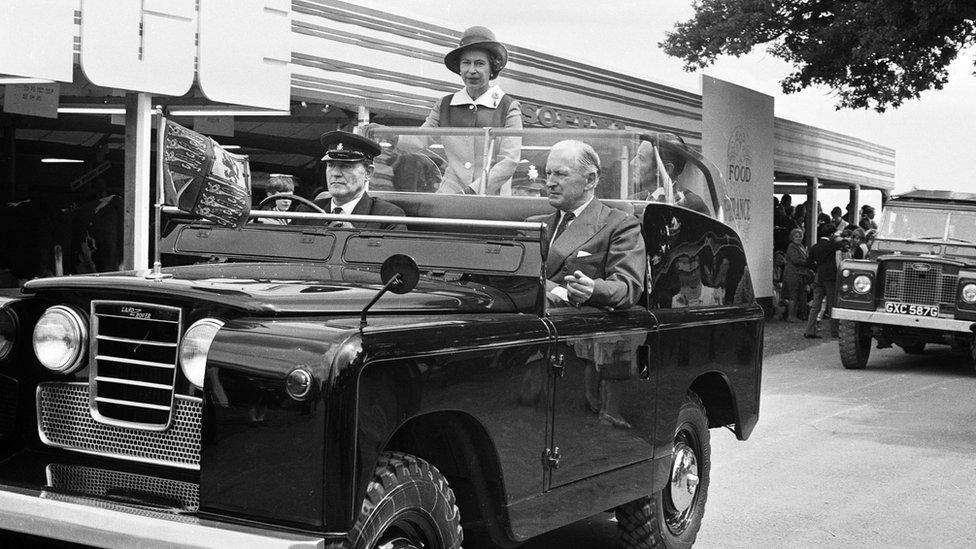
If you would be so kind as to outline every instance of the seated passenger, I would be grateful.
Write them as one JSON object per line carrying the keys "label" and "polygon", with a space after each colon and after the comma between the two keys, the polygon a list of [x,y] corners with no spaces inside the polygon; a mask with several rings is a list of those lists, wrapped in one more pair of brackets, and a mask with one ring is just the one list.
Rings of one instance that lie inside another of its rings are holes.
{"label": "seated passenger", "polygon": [[548,200],[557,210],[553,215],[533,217],[530,221],[544,221],[553,229],[546,261],[548,279],[546,286],[548,303],[553,306],[584,305],[625,308],[635,305],[642,294],[646,270],[645,248],[640,226],[636,218],[621,211],[607,206],[594,197],[600,174],[600,159],[592,146],[579,141],[567,140],[555,144],[550,151],[546,167]]}
{"label": "seated passenger", "polygon": [[[708,215],[712,214],[706,203],[701,197],[679,181],[687,160],[678,153],[664,148],[659,148],[649,141],[641,141],[634,159],[631,163],[632,168],[636,171],[640,190],[628,198],[635,200],[642,200],[672,203]],[[680,136],[670,133],[664,133],[659,136],[660,141],[670,143],[682,148],[687,147]]]}
{"label": "seated passenger", "polygon": [[[292,204],[291,196],[294,195],[295,186],[292,175],[282,174],[270,174],[269,181],[266,191],[268,196],[273,196],[277,197],[274,203],[267,205],[265,209],[282,212],[289,211]],[[289,219],[273,218],[259,218],[255,221],[259,223],[285,225],[289,223]]]}
{"label": "seated passenger", "polygon": [[[343,131],[333,131],[322,134],[320,141],[326,149],[326,153],[322,160],[325,164],[325,168],[329,197],[318,199],[314,202],[326,212],[341,215],[362,215],[405,216],[404,211],[399,207],[382,199],[370,197],[366,191],[373,172],[373,158],[382,152],[379,144],[365,137]],[[344,222],[350,226],[357,228],[396,230],[406,230],[405,225],[394,223],[357,222]],[[293,223],[306,225],[324,223],[320,221],[297,220]],[[310,211],[306,208],[300,211]]]}
{"label": "seated passenger", "polygon": [[[446,127],[522,129],[522,116],[520,103],[491,83],[507,63],[508,55],[506,48],[496,40],[491,30],[476,25],[466,30],[460,40],[458,47],[445,55],[444,62],[448,69],[462,77],[465,87],[456,93],[442,97],[433,107],[421,127],[435,128]],[[448,164],[438,193],[506,195],[512,194],[510,184],[520,157],[521,141],[520,137],[508,137],[494,140],[490,145],[491,153],[489,160],[498,159],[489,168],[486,182],[484,176],[484,141],[482,137],[464,136],[444,136],[440,140],[443,145]],[[416,150],[426,148],[430,140],[423,136],[400,136],[397,146],[403,150]]]}

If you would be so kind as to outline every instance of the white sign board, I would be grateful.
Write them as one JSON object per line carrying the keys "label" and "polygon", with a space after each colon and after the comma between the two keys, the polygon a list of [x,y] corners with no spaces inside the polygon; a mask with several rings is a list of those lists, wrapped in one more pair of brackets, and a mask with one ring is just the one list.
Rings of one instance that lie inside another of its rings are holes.
{"label": "white sign board", "polygon": [[247,2],[236,0],[200,0],[200,29],[199,84],[204,95],[217,102],[254,106],[277,110],[289,110],[291,45],[289,39],[291,33],[290,0],[251,0]]}
{"label": "white sign board", "polygon": [[82,0],[81,45],[81,67],[87,78],[94,84],[106,87],[177,96],[185,94],[193,84],[194,70],[196,18],[194,0],[144,0],[140,2],[119,2],[115,0]]}
{"label": "white sign board", "polygon": [[[215,102],[287,111],[290,103],[291,13],[290,0],[76,0],[0,0],[0,75],[73,82],[74,42],[80,38],[80,66],[87,79],[98,86],[165,96],[182,96],[190,90],[196,76],[205,95]],[[75,12],[81,6],[80,31],[76,31]]]}
{"label": "white sign board", "polygon": [[717,164],[727,181],[730,203],[726,215],[743,239],[755,291],[758,298],[767,298],[773,295],[772,273],[773,242],[774,142],[774,98],[756,91],[708,76],[702,78],[703,131],[702,149],[704,156]]}
{"label": "white sign board", "polygon": [[60,86],[57,82],[48,84],[9,84],[4,87],[4,97],[3,112],[7,113],[27,115],[50,118],[57,118],[57,110],[59,102],[59,90]]}
{"label": "white sign board", "polygon": [[63,0],[29,0],[25,1],[3,1],[0,5],[0,74],[70,82],[73,76],[74,11],[77,4]]}

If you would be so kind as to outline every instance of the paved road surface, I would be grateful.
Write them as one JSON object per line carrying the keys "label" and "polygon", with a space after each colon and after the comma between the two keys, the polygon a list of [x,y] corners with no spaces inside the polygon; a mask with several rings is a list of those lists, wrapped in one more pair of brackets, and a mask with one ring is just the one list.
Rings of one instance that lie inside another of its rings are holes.
{"label": "paved road surface", "polygon": [[[728,431],[712,430],[713,458],[712,481],[704,522],[696,548],[897,547],[976,547],[976,383],[967,357],[950,353],[947,347],[933,347],[920,356],[905,355],[900,349],[873,350],[868,369],[856,372],[841,369],[835,339],[806,349],[765,359],[760,420],[749,441],[739,443]],[[607,514],[565,528],[524,547],[528,549],[582,549],[615,547],[614,525]]]}

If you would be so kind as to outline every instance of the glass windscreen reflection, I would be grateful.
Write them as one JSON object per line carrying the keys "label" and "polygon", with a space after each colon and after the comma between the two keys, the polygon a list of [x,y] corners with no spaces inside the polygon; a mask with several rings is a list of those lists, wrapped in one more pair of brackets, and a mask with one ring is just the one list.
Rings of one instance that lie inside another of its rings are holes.
{"label": "glass windscreen reflection", "polygon": [[713,190],[714,178],[709,176],[700,155],[684,145],[655,134],[645,135],[627,131],[568,129],[537,129],[511,130],[492,128],[415,128],[371,126],[366,134],[380,143],[383,153],[374,160],[375,172],[370,184],[371,190],[425,193],[545,197],[548,193],[545,176],[547,159],[552,146],[563,140],[579,140],[593,147],[601,162],[600,179],[594,194],[601,199],[656,201],[679,205],[712,216],[717,216],[716,197],[720,204],[724,189]]}

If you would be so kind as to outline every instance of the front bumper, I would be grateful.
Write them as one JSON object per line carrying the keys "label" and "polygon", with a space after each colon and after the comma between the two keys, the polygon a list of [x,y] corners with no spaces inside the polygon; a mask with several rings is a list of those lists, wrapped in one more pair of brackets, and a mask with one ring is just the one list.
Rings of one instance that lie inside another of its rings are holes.
{"label": "front bumper", "polygon": [[848,320],[881,325],[892,325],[946,332],[956,332],[972,334],[975,323],[970,320],[959,320],[948,318],[934,317],[922,317],[896,314],[878,311],[864,311],[838,308],[834,307],[831,312],[831,317],[840,320]]}
{"label": "front bumper", "polygon": [[310,548],[324,548],[326,540],[322,537],[220,522],[192,516],[167,513],[118,503],[0,484],[0,529],[101,547],[205,548],[248,547],[303,549]]}

